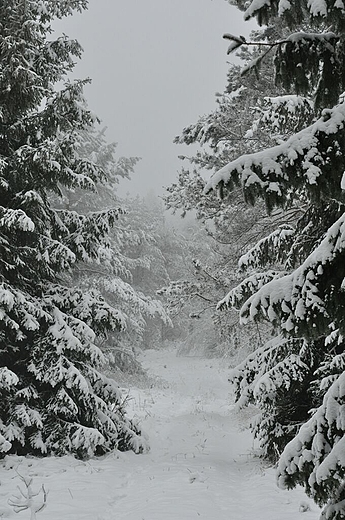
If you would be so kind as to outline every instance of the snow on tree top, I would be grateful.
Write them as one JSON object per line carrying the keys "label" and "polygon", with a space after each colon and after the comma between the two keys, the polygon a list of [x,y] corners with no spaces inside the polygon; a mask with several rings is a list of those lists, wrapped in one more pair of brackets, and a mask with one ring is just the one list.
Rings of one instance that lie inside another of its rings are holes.
{"label": "snow on tree top", "polygon": [[5,366],[6,367],[0,367],[0,387],[5,388],[7,388],[18,383],[19,379],[15,373],[10,370]]}
{"label": "snow on tree top", "polygon": [[6,288],[4,284],[3,283],[0,287],[0,303],[1,307],[2,307],[9,311],[13,308],[15,301],[15,300],[14,296],[12,292]]}
{"label": "snow on tree top", "polygon": [[264,97],[264,101],[270,104],[275,109],[279,108],[283,105],[284,107],[289,113],[294,114],[299,107],[304,107],[305,103],[307,103],[312,106],[313,105],[312,101],[304,97],[299,96],[294,94],[286,95],[277,96],[273,97],[269,96]]}
{"label": "snow on tree top", "polygon": [[278,15],[281,16],[283,15],[283,13],[291,8],[291,4],[289,0],[280,0],[278,10]]}
{"label": "snow on tree top", "polygon": [[314,33],[308,32],[310,33],[302,32],[297,32],[292,34],[291,34],[286,38],[285,42],[290,42],[297,43],[303,40],[305,41],[308,40],[331,41],[335,39],[338,39],[338,37],[334,32],[320,33]]}
{"label": "snow on tree top", "polygon": [[[267,6],[269,7],[271,5],[271,1],[269,0],[253,0],[249,7],[245,12],[244,17],[246,19],[248,19],[255,15],[255,13],[264,7]],[[280,0],[285,3],[286,3],[286,0]]]}
{"label": "snow on tree top", "polygon": [[320,166],[324,165],[329,154],[329,147],[324,151],[325,155],[322,155],[322,143],[328,136],[335,135],[344,128],[345,118],[345,104],[341,103],[333,109],[323,110],[322,115],[315,123],[292,136],[286,141],[278,145],[253,154],[244,155],[229,163],[214,174],[206,185],[204,192],[208,193],[218,187],[236,184],[241,184],[246,189],[254,187],[269,196],[269,192],[275,191],[279,193],[278,186],[274,186],[274,182],[289,181],[285,169],[294,166],[297,180],[299,174],[307,185],[317,185],[318,179],[322,174]]}
{"label": "snow on tree top", "polygon": [[[272,2],[272,0],[253,0],[248,8],[245,12],[244,16],[245,20],[254,17],[257,13],[263,9],[272,8],[277,8],[277,12],[279,16],[282,16],[286,11],[290,11],[293,7],[291,2],[288,0],[280,0],[276,6],[277,2]],[[329,13],[331,8],[328,7],[326,0],[307,0],[307,7],[310,13],[314,17],[327,17]],[[343,0],[337,0],[334,4],[334,8],[340,9],[343,11],[345,10]]]}
{"label": "snow on tree top", "polygon": [[327,8],[327,4],[325,0],[308,0],[308,6],[312,15],[315,16],[319,16],[319,15],[323,16],[327,16],[328,10]]}
{"label": "snow on tree top", "polygon": [[0,206],[0,216],[2,213],[2,217],[0,220],[0,226],[8,228],[8,229],[13,228],[23,231],[33,232],[35,228],[34,222],[28,217],[24,211],[20,209],[2,208]]}

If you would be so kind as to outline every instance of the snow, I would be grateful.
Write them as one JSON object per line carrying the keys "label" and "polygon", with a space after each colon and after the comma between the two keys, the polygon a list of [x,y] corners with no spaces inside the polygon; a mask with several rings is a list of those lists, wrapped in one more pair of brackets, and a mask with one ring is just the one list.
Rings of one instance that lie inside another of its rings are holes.
{"label": "snow", "polygon": [[35,228],[33,221],[28,217],[24,211],[20,209],[2,208],[0,209],[5,211],[3,211],[3,215],[0,221],[0,226],[5,227],[9,229],[14,228],[22,231],[33,232]]}
{"label": "snow", "polygon": [[344,190],[345,190],[345,173],[344,171],[341,181],[341,189]]}
{"label": "snow", "polygon": [[[286,41],[292,42],[297,44],[302,41],[312,40],[321,41],[326,41],[331,42],[338,39],[337,35],[333,32],[322,33],[302,32],[291,33],[287,38]],[[322,9],[321,5],[320,7],[319,5],[320,9]],[[314,15],[317,16],[317,13]]]}
{"label": "snow", "polygon": [[284,12],[290,9],[291,9],[291,4],[289,0],[280,0],[278,8],[278,15],[281,16],[282,16]]}
{"label": "snow", "polygon": [[[281,326],[286,330],[292,330],[294,325],[305,318],[307,312],[315,321],[315,316],[325,314],[325,304],[318,293],[316,274],[323,265],[332,265],[335,257],[345,249],[345,218],[343,214],[329,229],[321,242],[301,265],[292,273],[270,281],[258,288],[256,293],[249,297],[241,309],[241,321],[245,323],[254,318],[260,310],[273,317],[276,312],[280,314]],[[231,300],[248,279],[234,289],[217,306],[231,303]],[[284,301],[290,304],[292,311],[286,317],[282,311],[282,305]]]}
{"label": "snow", "polygon": [[1,306],[6,307],[6,310],[11,311],[13,307],[14,306],[15,300],[13,293],[7,289],[6,288],[4,284],[1,284],[0,289],[0,302]]}
{"label": "snow", "polygon": [[246,20],[255,15],[257,11],[261,9],[266,6],[270,6],[271,4],[270,0],[253,0],[247,10],[245,11],[244,18]]}
{"label": "snow", "polygon": [[308,3],[308,7],[310,11],[313,16],[322,16],[326,17],[328,13],[327,4],[325,0],[309,0]]}
{"label": "snow", "polygon": [[[253,454],[252,435],[244,426],[248,420],[243,412],[235,412],[228,384],[229,369],[223,359],[209,360],[198,357],[181,357],[173,350],[151,351],[143,353],[142,359],[154,381],[145,388],[133,388],[128,392],[129,414],[138,419],[150,437],[151,451],[144,455],[116,452],[102,458],[82,461],[69,456],[36,459],[27,457],[7,456],[0,463],[0,518],[9,519],[17,518],[13,504],[31,504],[31,510],[36,512],[37,520],[115,520],[190,520],[194,519],[221,520],[316,520],[321,512],[304,494],[302,489],[291,491],[281,490],[276,487],[274,468],[267,468]],[[23,508],[18,520],[30,518],[30,510]],[[46,507],[38,512],[44,501],[46,492]]]}
{"label": "snow", "polygon": [[[281,167],[291,165],[301,157],[301,169],[304,173],[305,180],[310,184],[315,184],[320,172],[318,165],[322,158],[319,151],[320,141],[323,136],[335,135],[344,128],[345,120],[345,102],[330,110],[324,110],[320,119],[310,126],[298,132],[279,145],[251,154],[242,156],[234,160],[213,174],[204,189],[205,195],[216,188],[221,183],[228,184],[233,177],[240,176],[242,185],[247,188],[252,185],[257,185],[263,189],[270,185],[273,177],[276,181],[286,177],[285,169]],[[256,172],[261,169],[260,176]]]}
{"label": "snow", "polygon": [[17,384],[19,380],[16,374],[10,370],[5,366],[6,367],[0,367],[0,387],[4,388],[8,388],[12,386]]}
{"label": "snow", "polygon": [[[312,16],[318,16],[327,17],[328,13],[328,9],[326,0],[308,0],[307,6]],[[253,0],[248,8],[245,13],[245,20],[253,16],[261,9],[266,6],[271,7],[271,0]],[[278,14],[279,16],[283,15],[286,11],[291,9],[291,4],[289,0],[280,0],[278,6]],[[342,0],[338,0],[334,3],[334,7],[344,10],[344,5]]]}
{"label": "snow", "polygon": [[265,251],[265,245],[268,250],[268,255],[271,255],[271,263],[279,261],[278,253],[285,244],[285,249],[290,249],[291,246],[289,242],[295,233],[295,229],[291,226],[286,224],[280,226],[270,234],[257,242],[254,247],[248,250],[245,254],[241,256],[238,262],[238,266],[242,270],[250,268],[248,267],[259,268],[263,263],[262,255],[263,256],[262,250]]}
{"label": "snow", "polygon": [[[278,465],[278,483],[283,488],[289,484],[289,476],[298,471],[303,472],[307,467],[308,481],[311,495],[320,497],[320,491],[323,497],[334,497],[335,502],[339,501],[343,480],[343,469],[345,465],[345,438],[342,433],[344,426],[344,414],[345,376],[343,372],[329,388],[324,397],[321,405],[307,423],[302,426],[298,434],[285,448]],[[326,506],[324,516],[329,519],[333,501],[331,499]],[[341,502],[336,504],[336,508],[340,506]]]}

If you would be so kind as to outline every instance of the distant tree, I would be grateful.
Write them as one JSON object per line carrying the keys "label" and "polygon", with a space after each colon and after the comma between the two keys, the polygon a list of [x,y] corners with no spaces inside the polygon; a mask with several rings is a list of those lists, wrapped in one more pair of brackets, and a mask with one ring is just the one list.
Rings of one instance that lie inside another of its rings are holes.
{"label": "distant tree", "polygon": [[[245,2],[234,0],[230,2],[245,10],[245,18],[256,16],[260,23],[268,24],[279,15],[285,26],[294,32],[275,42],[262,41],[262,47],[275,52],[276,83],[291,94],[278,100],[270,116],[271,123],[286,112],[291,99],[296,111],[311,106],[305,97],[312,101],[313,116],[308,115],[303,126],[277,144],[262,151],[236,158],[213,175],[206,188],[206,192],[217,191],[223,196],[240,186],[248,202],[263,199],[269,212],[278,208],[302,211],[299,219],[289,227],[285,225],[259,242],[242,258],[241,265],[252,274],[227,296],[220,305],[241,305],[241,321],[268,320],[275,327],[276,337],[246,360],[235,372],[238,396],[245,401],[254,399],[264,412],[256,428],[266,453],[279,455],[279,484],[284,487],[292,487],[300,483],[319,505],[326,505],[321,517],[330,520],[344,518],[344,488],[345,466],[343,452],[345,427],[343,414],[344,388],[344,273],[344,156],[345,105],[343,95],[345,84],[344,68],[345,54],[344,31],[345,13],[343,2],[323,1],[280,2],[274,0]],[[227,34],[233,48],[245,46],[247,41]],[[280,263],[281,269],[272,270],[272,263]]]}
{"label": "distant tree", "polygon": [[[216,311],[216,305],[224,285],[232,284],[227,278],[226,257],[219,248],[215,248],[213,239],[209,237],[199,222],[190,222],[188,226],[179,235],[180,244],[184,246],[184,261],[179,270],[171,280],[169,284],[159,289],[158,294],[166,299],[173,323],[179,324],[180,334],[179,339],[182,351],[187,352],[194,351],[208,356],[227,355],[234,353],[230,346],[236,343],[236,335],[232,327],[237,321],[237,317],[222,314]],[[233,337],[229,338],[229,328]],[[220,269],[223,262],[224,269]]]}
{"label": "distant tree", "polygon": [[[207,170],[214,171],[224,166],[237,155],[261,149],[275,142],[293,130],[292,118],[283,121],[285,114],[280,114],[279,125],[270,125],[271,107],[276,105],[279,90],[272,84],[273,64],[272,59],[262,63],[262,75],[241,75],[241,66],[230,65],[225,93],[216,95],[217,108],[209,114],[201,117],[196,123],[185,128],[175,140],[176,144],[199,145],[194,155],[180,156],[184,163],[189,162],[189,167],[184,166],[178,176],[177,182],[168,187],[164,198],[167,208],[184,216],[189,212],[194,212],[203,232],[199,231],[204,248],[193,254],[190,248],[191,269],[187,278],[174,281],[166,290],[172,305],[185,304],[185,309],[193,302],[194,308],[189,311],[191,317],[212,317],[213,323],[208,321],[207,329],[214,328],[212,340],[213,350],[232,356],[235,350],[252,350],[257,344],[258,328],[253,326],[246,335],[238,330],[238,309],[226,314],[215,310],[216,303],[224,293],[224,288],[230,289],[236,286],[241,279],[237,263],[240,256],[260,238],[288,219],[294,221],[296,216],[294,211],[287,215],[281,209],[268,217],[263,204],[252,207],[244,200],[240,189],[227,193],[221,198],[215,193],[203,196],[206,184]],[[246,65],[260,56],[260,46],[241,50],[240,56]],[[255,42],[266,36],[272,39],[283,28],[278,24],[276,30],[258,31],[252,34]],[[268,327],[261,327],[260,342],[266,337]],[[194,326],[201,330],[203,326],[200,322]],[[296,125],[298,112],[294,111]]]}
{"label": "distant tree", "polygon": [[85,188],[93,190],[104,177],[103,169],[78,153],[80,133],[92,127],[95,119],[87,108],[82,92],[85,81],[66,82],[56,90],[73,66],[74,58],[81,55],[80,44],[64,36],[50,42],[51,23],[54,18],[61,18],[86,7],[86,0],[14,1],[0,3],[0,318],[0,453],[62,454],[71,452],[81,457],[102,454],[114,449],[142,451],[146,445],[137,427],[126,418],[122,399],[116,384],[101,373],[105,359],[95,340],[111,330],[119,330],[125,324],[121,313],[106,302],[98,290],[86,291],[72,287],[66,274],[79,262],[98,262],[110,247],[109,232],[119,216],[119,210],[115,208],[81,215],[73,209],[55,209],[49,194],[62,195],[62,188],[76,189]]}
{"label": "distant tree", "polygon": [[[152,204],[152,213],[149,217],[140,198],[134,200],[118,198],[117,189],[119,179],[125,177],[130,178],[138,158],[116,158],[116,143],[107,143],[104,130],[98,131],[94,129],[81,132],[78,152],[82,158],[91,158],[97,166],[102,168],[105,178],[104,182],[96,187],[96,191],[90,192],[80,189],[64,189],[60,207],[77,210],[79,214],[85,214],[92,209],[93,211],[118,207],[120,213],[118,221],[112,226],[109,235],[109,248],[102,252],[102,259],[92,264],[79,263],[73,268],[72,279],[73,285],[84,290],[97,289],[102,295],[106,302],[120,311],[125,325],[121,330],[109,331],[99,344],[103,352],[107,354],[110,370],[135,373],[143,371],[137,359],[138,348],[143,347],[149,326],[165,324],[169,326],[170,320],[162,304],[157,298],[155,292],[161,280],[158,272],[162,253],[158,251],[154,234],[156,216],[153,212],[154,204]],[[150,279],[155,289],[145,283],[138,283],[137,277]]]}
{"label": "distant tree", "polygon": [[169,285],[170,281],[182,276],[186,272],[188,260],[187,260],[190,243],[183,231],[175,229],[175,223],[169,218],[160,199],[150,192],[145,197],[125,200],[128,210],[128,219],[140,238],[136,244],[130,244],[126,251],[132,261],[141,262],[133,272],[133,286],[153,298],[158,298],[168,313],[169,321],[159,320],[153,316],[146,322],[146,327],[143,337],[143,348],[158,348],[170,341],[180,341],[185,335],[187,325],[184,314],[176,313],[169,305],[161,289]]}

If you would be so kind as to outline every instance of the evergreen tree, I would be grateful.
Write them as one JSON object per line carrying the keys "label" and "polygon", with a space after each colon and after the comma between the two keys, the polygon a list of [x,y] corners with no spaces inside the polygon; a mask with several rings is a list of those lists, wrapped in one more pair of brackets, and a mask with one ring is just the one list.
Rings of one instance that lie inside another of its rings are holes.
{"label": "evergreen tree", "polygon": [[51,21],[87,7],[87,0],[14,0],[0,3],[0,324],[0,453],[62,454],[70,451],[81,457],[105,453],[113,448],[141,451],[146,446],[137,427],[126,418],[117,384],[100,373],[105,358],[96,344],[96,338],[105,334],[107,330],[119,330],[125,322],[120,312],[108,304],[97,290],[86,292],[70,286],[65,274],[80,261],[89,262],[101,261],[103,251],[110,247],[108,233],[120,214],[117,208],[80,215],[73,209],[55,209],[49,194],[61,195],[63,187],[71,189],[87,188],[92,190],[105,177],[102,168],[79,154],[80,132],[92,127],[95,118],[87,108],[82,92],[85,81],[65,82],[59,91],[54,89],[73,68],[74,58],[81,55],[79,43],[64,36],[50,41]]}
{"label": "evergreen tree", "polygon": [[151,305],[147,309],[141,330],[139,345],[142,348],[160,348],[164,342],[165,336],[172,328],[171,318],[159,295],[157,295],[157,290],[170,279],[169,272],[171,268],[168,258],[170,245],[169,232],[165,224],[164,208],[158,197],[153,193],[149,193],[144,197],[126,198],[125,202],[128,214],[128,223],[133,231],[133,240],[126,243],[123,251],[130,261],[132,268],[132,285],[140,294],[144,294]]}
{"label": "evergreen tree", "polygon": [[[102,261],[91,264],[79,263],[73,268],[72,283],[83,290],[96,289],[101,293],[106,302],[120,311],[125,325],[120,330],[110,331],[99,343],[109,362],[109,372],[119,374],[119,370],[128,374],[142,372],[141,366],[137,359],[138,348],[143,347],[149,326],[154,325],[171,324],[162,303],[157,299],[155,292],[161,282],[159,271],[162,255],[156,244],[154,222],[157,217],[154,213],[154,204],[152,204],[152,215],[148,216],[141,199],[120,199],[117,194],[119,178],[130,177],[139,158],[116,157],[116,143],[106,143],[105,130],[97,131],[94,127],[88,131],[81,132],[81,140],[78,151],[82,158],[91,158],[97,166],[101,167],[106,180],[92,192],[78,188],[64,189],[60,207],[67,209],[73,209],[84,215],[91,210],[118,207],[121,213],[117,222],[113,225],[109,235],[109,248],[102,251]],[[150,278],[155,290],[145,284],[139,284],[137,278]]]}
{"label": "evergreen tree", "polygon": [[[270,0],[245,2],[233,0],[230,2],[245,10],[245,18],[256,16],[260,24],[269,24],[278,15],[292,33],[276,42],[261,42],[267,49],[275,51],[276,84],[284,87],[293,98],[296,107],[302,107],[300,96],[311,99],[314,113],[311,123],[309,116],[303,128],[268,149],[237,158],[217,172],[209,181],[206,191],[216,190],[222,196],[240,185],[247,201],[252,203],[261,198],[270,212],[277,208],[303,210],[295,225],[282,227],[252,248],[239,262],[251,275],[221,302],[221,306],[240,305],[242,321],[265,319],[274,324],[277,337],[249,358],[235,372],[238,394],[244,401],[254,399],[261,407],[263,415],[257,430],[266,450],[273,452],[275,447],[279,456],[279,484],[285,488],[301,483],[317,503],[326,505],[321,517],[334,520],[345,517],[344,499],[345,465],[343,450],[345,435],[343,403],[345,394],[343,383],[344,351],[344,218],[344,155],[345,102],[342,95],[345,85],[344,67],[345,51],[344,29],[345,9],[343,2],[311,0],[296,2]],[[273,109],[272,116],[277,120],[287,109],[286,96]],[[231,49],[246,45],[245,38],[226,35],[231,42]],[[269,269],[273,261],[281,265],[279,270]],[[307,422],[309,408],[315,409]]]}
{"label": "evergreen tree", "polygon": [[[302,116],[307,115],[308,100],[300,103],[306,110],[290,110],[290,104],[294,108],[293,101],[289,95],[288,109],[284,111],[274,111],[280,115],[272,130],[273,107],[283,98],[278,96],[279,89],[272,84],[273,59],[262,63],[261,76],[241,75],[240,65],[230,65],[224,94],[216,94],[217,109],[209,114],[201,117],[196,123],[187,127],[174,139],[177,144],[198,144],[197,152],[190,156],[181,156],[181,160],[190,162],[190,167],[183,167],[176,182],[167,188],[167,193],[164,198],[167,208],[184,216],[193,210],[199,222],[193,238],[189,237],[190,268],[183,279],[176,279],[166,290],[171,306],[189,308],[190,328],[201,330],[201,337],[206,338],[204,328],[214,333],[209,337],[210,351],[229,356],[243,356],[243,352],[252,351],[255,336],[260,336],[260,341],[266,337],[268,327],[260,325],[260,331],[257,325],[247,329],[246,334],[238,328],[238,309],[230,313],[221,313],[214,310],[214,305],[224,293],[225,288],[229,290],[240,282],[241,276],[238,272],[237,259],[250,246],[254,246],[258,238],[265,235],[287,219],[295,221],[295,212],[276,211],[268,217],[263,203],[251,207],[244,201],[240,190],[225,193],[221,200],[214,191],[205,198],[203,191],[206,185],[206,170],[216,170],[224,166],[232,159],[241,154],[259,150],[280,140],[295,128]],[[260,57],[260,46],[255,45],[263,37],[271,39],[283,30],[280,23],[276,28],[253,32],[254,47],[249,49],[241,49],[240,56],[244,63],[255,61]],[[286,119],[286,112],[293,112],[293,117]],[[197,323],[192,323],[196,318],[203,318]]]}

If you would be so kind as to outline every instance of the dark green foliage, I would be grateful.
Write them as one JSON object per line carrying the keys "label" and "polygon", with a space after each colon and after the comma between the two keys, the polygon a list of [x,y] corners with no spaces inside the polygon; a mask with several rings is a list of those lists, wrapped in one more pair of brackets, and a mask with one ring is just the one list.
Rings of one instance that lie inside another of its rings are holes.
{"label": "dark green foliage", "polygon": [[55,209],[50,193],[62,194],[62,188],[79,189],[92,189],[105,178],[104,171],[90,159],[79,155],[80,132],[90,129],[95,121],[83,98],[84,81],[65,82],[58,91],[55,84],[64,80],[66,73],[73,68],[74,58],[80,56],[81,45],[65,36],[53,41],[47,40],[51,30],[50,22],[56,17],[60,18],[86,7],[87,1],[76,0],[13,1],[0,3],[0,363],[0,453],[61,454],[71,452],[81,457],[105,453],[115,448],[141,451],[145,444],[137,427],[125,417],[121,396],[115,383],[101,375],[105,359],[97,345],[98,338],[105,336],[108,330],[120,330],[123,326],[123,319],[120,312],[106,303],[97,290],[85,292],[72,287],[67,275],[78,262],[101,262],[103,250],[109,249],[109,233],[120,213],[119,209],[103,210],[82,215],[73,210]]}
{"label": "dark green foliage", "polygon": [[[276,83],[287,91],[308,97],[314,107],[314,121],[308,116],[303,127],[283,139],[276,145],[265,150],[235,159],[215,174],[206,187],[206,191],[217,190],[225,197],[240,186],[247,201],[252,203],[263,199],[269,212],[289,208],[296,216],[296,220],[260,241],[239,262],[250,276],[222,300],[221,307],[241,306],[241,320],[267,320],[275,326],[277,338],[256,351],[235,371],[234,380],[240,402],[250,399],[259,406],[263,415],[254,428],[266,455],[279,457],[279,484],[283,487],[293,487],[298,483],[304,485],[307,493],[319,504],[325,506],[322,519],[337,520],[344,517],[343,502],[345,468],[343,449],[345,430],[343,413],[344,395],[344,318],[345,202],[344,197],[345,143],[344,64],[344,46],[345,8],[342,2],[312,0],[284,2],[269,0],[263,4],[254,0],[248,4],[238,1],[231,1],[245,11],[245,18],[256,16],[260,24],[273,22],[278,14],[293,33],[268,44],[275,50]],[[268,124],[279,124],[282,120],[279,112],[276,118],[266,118]],[[282,229],[288,232],[281,241]]]}

